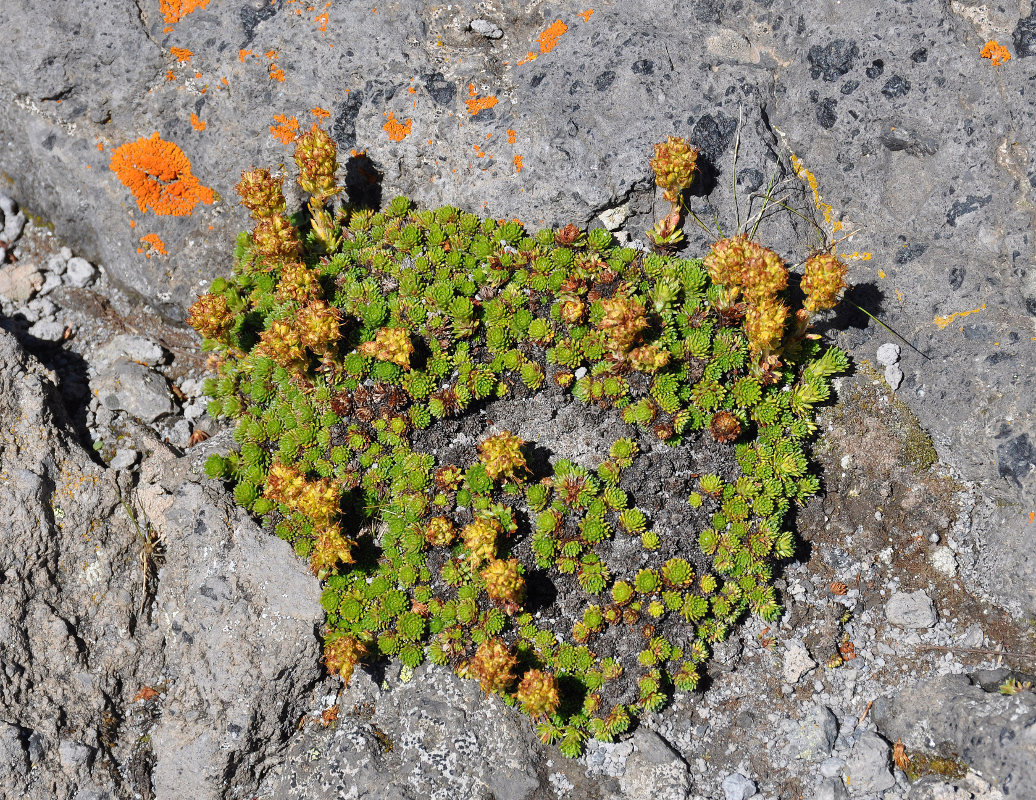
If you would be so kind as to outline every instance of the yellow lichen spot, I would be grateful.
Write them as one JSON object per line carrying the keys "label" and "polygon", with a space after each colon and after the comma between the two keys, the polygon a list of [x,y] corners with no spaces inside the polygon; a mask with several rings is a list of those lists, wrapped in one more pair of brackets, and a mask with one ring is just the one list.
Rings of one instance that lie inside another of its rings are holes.
{"label": "yellow lichen spot", "polygon": [[949,315],[935,317],[934,322],[940,329],[944,329],[958,317],[963,317],[986,309],[986,305],[984,302],[980,307],[966,311],[956,312]]}
{"label": "yellow lichen spot", "polygon": [[878,277],[883,279],[887,277],[886,273],[882,270],[880,268],[878,271]]}
{"label": "yellow lichen spot", "polygon": [[408,118],[405,122],[401,122],[395,118],[394,112],[386,112],[387,120],[383,127],[391,140],[397,142],[401,141],[411,132],[412,120]]}
{"label": "yellow lichen spot", "polygon": [[194,130],[199,131],[205,130],[207,123],[199,118],[196,113],[192,113],[190,117],[191,124]]}
{"label": "yellow lichen spot", "polygon": [[194,53],[190,50],[185,48],[171,47],[170,52],[177,60],[180,63],[184,63],[189,62]]}
{"label": "yellow lichen spot", "polygon": [[270,133],[283,144],[289,144],[297,138],[299,130],[299,123],[296,117],[277,114],[273,116],[276,124],[269,127]]}
{"label": "yellow lichen spot", "polygon": [[142,213],[150,208],[158,214],[180,216],[189,215],[198,203],[212,204],[216,196],[211,189],[202,185],[192,173],[190,161],[181,149],[174,143],[160,139],[156,131],[149,139],[142,138],[125,144],[114,150],[110,163],[110,168],[133,194]]}
{"label": "yellow lichen spot", "polygon": [[990,59],[994,66],[999,66],[1006,61],[1011,59],[1011,55],[1007,48],[1001,45],[996,40],[988,40],[980,52],[980,57]]}
{"label": "yellow lichen spot", "polygon": [[495,96],[479,97],[476,94],[474,84],[469,84],[469,99],[464,101],[471,115],[474,116],[484,110],[491,108],[497,104],[498,100]]}

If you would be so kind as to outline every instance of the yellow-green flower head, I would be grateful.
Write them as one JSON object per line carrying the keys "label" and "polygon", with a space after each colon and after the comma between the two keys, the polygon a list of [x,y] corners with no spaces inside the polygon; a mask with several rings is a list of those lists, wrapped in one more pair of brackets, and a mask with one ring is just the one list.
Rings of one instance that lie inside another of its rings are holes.
{"label": "yellow-green flower head", "polygon": [[654,144],[655,156],[650,160],[650,165],[655,174],[657,185],[664,190],[665,198],[670,202],[676,202],[681,191],[689,188],[693,181],[696,171],[697,150],[691,147],[684,138],[670,136],[665,142]]}
{"label": "yellow-green flower head", "polygon": [[524,579],[520,573],[518,561],[512,558],[507,560],[499,559],[493,559],[481,573],[486,586],[487,593],[491,599],[504,605],[506,609],[513,612],[517,610],[525,595],[526,585]]}
{"label": "yellow-green flower head", "polygon": [[287,369],[304,368],[307,363],[307,354],[299,333],[288,320],[278,320],[273,322],[269,328],[260,334],[260,341],[256,348],[259,354],[266,356]]}
{"label": "yellow-green flower head", "polygon": [[846,264],[832,253],[823,252],[812,256],[805,262],[801,287],[806,296],[804,307],[812,313],[822,310],[833,308],[837,304],[842,290],[846,288],[845,278],[848,269]]}
{"label": "yellow-green flower head", "polygon": [[254,247],[257,253],[268,258],[279,259],[294,258],[299,252],[301,244],[297,230],[282,212],[261,219],[254,228],[252,236]]}
{"label": "yellow-green flower head", "polygon": [[233,318],[226,299],[223,295],[206,294],[199,297],[189,310],[188,323],[203,336],[210,339],[221,340],[233,325]]}
{"label": "yellow-green flower head", "polygon": [[703,260],[703,264],[713,283],[730,288],[740,287],[742,272],[747,256],[746,250],[747,236],[741,234],[737,236],[723,239],[714,243],[710,251]]}
{"label": "yellow-green flower head", "polygon": [[751,304],[762,298],[773,297],[787,286],[789,272],[779,255],[772,250],[752,241],[744,241],[744,259],[741,277],[741,287],[746,298]]}
{"label": "yellow-green flower head", "polygon": [[788,307],[778,299],[771,297],[765,297],[757,302],[748,306],[745,318],[745,331],[749,341],[750,350],[754,353],[760,353],[776,349],[779,345],[784,333],[785,325],[789,311]]}
{"label": "yellow-green flower head", "polygon": [[355,560],[351,552],[355,542],[345,537],[336,523],[320,529],[316,533],[310,557],[310,563],[311,569],[314,574],[322,577],[341,564],[352,564]]}
{"label": "yellow-green flower head", "polygon": [[429,521],[425,529],[425,537],[427,542],[434,547],[445,547],[450,545],[454,540],[456,533],[454,525],[446,517],[438,516]]}
{"label": "yellow-green flower head", "polygon": [[534,717],[549,716],[555,713],[560,704],[560,698],[556,679],[550,674],[537,669],[527,671],[518,686],[515,695],[524,712]]}
{"label": "yellow-green flower head", "polygon": [[462,534],[466,547],[470,550],[474,563],[481,564],[496,557],[496,541],[502,530],[500,524],[494,519],[480,517],[463,529]]}
{"label": "yellow-green flower head", "polygon": [[300,262],[295,261],[284,264],[281,268],[276,289],[276,299],[280,302],[291,302],[304,303],[319,296],[320,286],[315,271],[310,269]]}
{"label": "yellow-green flower head", "polygon": [[409,332],[403,328],[383,328],[378,330],[374,340],[363,344],[357,349],[361,354],[375,358],[382,361],[392,362],[405,369],[410,369],[410,357],[414,351]]}
{"label": "yellow-green flower head", "polygon": [[320,299],[303,307],[297,314],[296,321],[302,343],[318,354],[324,354],[331,351],[336,346],[341,334],[340,325],[340,312]]}
{"label": "yellow-green flower head", "polygon": [[607,333],[611,349],[618,354],[626,354],[633,347],[639,335],[649,324],[645,314],[645,308],[643,304],[618,292],[613,298],[600,300],[605,315],[598,324],[599,328]]}
{"label": "yellow-green flower head", "polygon": [[241,202],[250,212],[254,219],[259,220],[283,213],[287,209],[282,189],[283,178],[273,178],[268,169],[254,169],[242,173],[241,181],[234,187],[241,198]]}
{"label": "yellow-green flower head", "polygon": [[356,665],[367,655],[368,649],[359,639],[350,635],[343,635],[325,643],[324,650],[324,662],[330,674],[337,675],[348,685]]}
{"label": "yellow-green flower head", "polygon": [[298,138],[293,158],[299,170],[298,182],[302,190],[315,197],[323,199],[331,196],[337,192],[335,177],[337,169],[337,147],[331,137],[314,123],[310,130]]}
{"label": "yellow-green flower head", "polygon": [[483,642],[467,665],[465,671],[467,676],[478,680],[483,690],[487,693],[506,691],[513,683],[515,679],[514,670],[517,664],[517,660],[505,643],[495,637]]}
{"label": "yellow-green flower head", "polygon": [[494,480],[501,478],[515,478],[527,471],[527,464],[521,449],[525,442],[510,432],[506,431],[487,438],[478,446],[482,462],[488,475]]}

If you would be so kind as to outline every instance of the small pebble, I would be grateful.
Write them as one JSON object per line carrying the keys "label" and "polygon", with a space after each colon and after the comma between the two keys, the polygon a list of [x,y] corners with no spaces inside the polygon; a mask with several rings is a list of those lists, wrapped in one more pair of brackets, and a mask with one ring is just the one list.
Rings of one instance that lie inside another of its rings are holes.
{"label": "small pebble", "polygon": [[503,31],[496,25],[490,21],[480,18],[471,20],[469,27],[473,32],[490,39],[500,39],[503,35]]}
{"label": "small pebble", "polygon": [[138,458],[138,452],[129,448],[118,448],[114,457],[109,464],[109,467],[116,470],[123,470],[130,469],[135,465]]}
{"label": "small pebble", "polygon": [[748,778],[739,773],[732,773],[723,780],[721,786],[724,792],[724,796],[725,800],[746,800],[756,793],[756,784]]}
{"label": "small pebble", "polygon": [[91,284],[95,280],[97,269],[86,260],[80,257],[74,257],[68,260],[65,278],[68,283],[76,287],[83,288]]}
{"label": "small pebble", "polygon": [[901,349],[899,345],[894,343],[885,343],[880,346],[877,351],[877,360],[882,366],[889,367],[899,362],[901,353]]}

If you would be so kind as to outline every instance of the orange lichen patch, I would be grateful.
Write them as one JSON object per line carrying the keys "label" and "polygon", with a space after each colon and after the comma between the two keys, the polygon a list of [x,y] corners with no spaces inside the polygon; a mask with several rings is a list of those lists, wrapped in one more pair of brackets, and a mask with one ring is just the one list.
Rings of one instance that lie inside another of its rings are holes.
{"label": "orange lichen patch", "polygon": [[989,58],[994,66],[999,66],[1004,62],[1011,59],[1011,55],[1007,48],[1001,45],[996,40],[989,40],[984,46],[980,53],[981,58]]}
{"label": "orange lichen patch", "polygon": [[202,131],[206,129],[207,123],[204,121],[200,120],[196,113],[192,113],[190,117],[191,124],[194,130],[198,131]]}
{"label": "orange lichen patch", "polygon": [[508,139],[507,140],[509,144],[514,144],[516,141],[516,131],[509,129],[505,132],[507,132]]}
{"label": "orange lichen patch", "polygon": [[513,162],[515,167],[515,172],[520,173],[522,169],[523,163],[523,159],[522,155],[515,154],[513,158]]}
{"label": "orange lichen patch", "polygon": [[1029,512],[1029,524],[1032,524],[1036,518],[1036,512]]}
{"label": "orange lichen patch", "polygon": [[477,96],[474,88],[474,84],[469,84],[469,99],[464,101],[473,117],[482,111],[497,105],[498,100],[495,96],[479,97]]}
{"label": "orange lichen patch", "polygon": [[97,144],[97,150],[99,151],[103,151],[104,147],[103,143],[99,142]]}
{"label": "orange lichen patch", "polygon": [[411,132],[412,120],[408,118],[403,124],[396,119],[393,112],[386,112],[387,120],[382,129],[386,132],[391,140],[397,142],[401,141]]}
{"label": "orange lichen patch", "polygon": [[797,175],[809,185],[814,197],[815,206],[823,213],[826,223],[832,228],[832,232],[839,232],[842,228],[842,223],[839,221],[832,222],[833,213],[831,206],[823,201],[818,189],[818,183],[812,172],[807,169],[794,153],[791,156],[792,165]]}
{"label": "orange lichen patch", "polygon": [[986,305],[984,302],[980,307],[966,311],[956,312],[949,315],[935,317],[934,322],[940,329],[944,329],[958,317],[963,317],[986,309]]}
{"label": "orange lichen patch", "polygon": [[581,17],[585,23],[587,22],[592,14],[594,13],[594,9],[589,9],[578,13],[577,16]]}
{"label": "orange lichen patch", "polygon": [[144,253],[148,259],[154,254],[167,255],[166,246],[156,233],[151,233],[139,238],[141,242],[148,246],[147,249],[143,248],[138,248],[137,253]]}
{"label": "orange lichen patch", "polygon": [[239,62],[244,63],[246,56],[254,55],[252,51],[247,49],[239,49]]}
{"label": "orange lichen patch", "polygon": [[172,70],[168,70],[170,71],[167,71],[166,76],[167,81],[171,81],[175,80],[175,74]]}
{"label": "orange lichen patch", "polygon": [[130,223],[130,228],[133,229],[135,228],[137,224],[135,220],[131,219],[129,225]]}
{"label": "orange lichen patch", "polygon": [[327,110],[320,107],[313,107],[310,111],[317,119],[321,121],[331,116],[331,112]]}
{"label": "orange lichen patch", "polygon": [[229,83],[226,77],[221,77],[221,82],[225,87],[229,87]]}
{"label": "orange lichen patch", "polygon": [[189,215],[198,203],[210,204],[214,202],[214,192],[201,184],[191,171],[191,164],[185,153],[174,143],[162,140],[156,131],[149,139],[142,138],[125,144],[114,150],[110,163],[110,168],[133,194],[142,213],[151,208],[157,214],[178,216]]}
{"label": "orange lichen patch", "polygon": [[275,60],[279,58],[279,54],[278,51],[272,49],[264,53],[265,57],[271,60]]}
{"label": "orange lichen patch", "polygon": [[159,8],[167,25],[172,25],[178,22],[184,17],[200,8],[203,9],[208,5],[209,0],[159,0]]}
{"label": "orange lichen patch", "polygon": [[321,33],[326,32],[329,21],[329,14],[325,12],[315,17],[314,19],[318,24],[318,29]]}
{"label": "orange lichen patch", "polygon": [[274,64],[269,64],[269,75],[270,79],[280,82],[285,82],[285,73],[283,69]]}
{"label": "orange lichen patch", "polygon": [[184,63],[189,62],[194,53],[190,50],[185,48],[171,47],[170,52],[177,60],[180,63]]}
{"label": "orange lichen patch", "polygon": [[273,117],[277,124],[269,127],[271,134],[283,144],[289,144],[297,138],[299,131],[299,123],[296,117],[277,114]]}
{"label": "orange lichen patch", "polygon": [[568,31],[568,27],[562,20],[558,19],[540,34],[538,38],[539,46],[539,53],[530,52],[522,59],[517,62],[519,66],[529,62],[541,55],[548,53],[555,48],[561,36]]}
{"label": "orange lichen patch", "polygon": [[196,79],[200,79],[202,77],[202,73],[199,71],[200,72],[196,72],[194,76]]}

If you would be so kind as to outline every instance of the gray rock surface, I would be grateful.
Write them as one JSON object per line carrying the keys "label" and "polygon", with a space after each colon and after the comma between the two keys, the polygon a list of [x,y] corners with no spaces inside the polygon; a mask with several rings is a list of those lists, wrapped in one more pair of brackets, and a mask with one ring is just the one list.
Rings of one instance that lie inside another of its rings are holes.
{"label": "gray rock surface", "polygon": [[724,778],[721,784],[724,794],[725,800],[746,800],[756,793],[756,787],[755,783],[745,776],[739,773],[732,773]]}
{"label": "gray rock surface", "polygon": [[1036,780],[1036,693],[1024,691],[1012,696],[1004,696],[994,690],[987,692],[963,675],[946,675],[905,689],[894,695],[877,699],[872,709],[872,716],[882,734],[890,741],[902,740],[908,748],[945,755],[956,754],[962,761],[1003,792],[1005,797],[1032,798]]}
{"label": "gray rock surface", "polygon": [[95,279],[97,272],[96,268],[85,259],[80,257],[73,257],[67,262],[64,276],[67,282],[76,287],[83,288],[91,284]]}
{"label": "gray rock surface", "polygon": [[838,732],[838,724],[837,719],[831,709],[818,704],[801,722],[789,740],[789,754],[792,758],[819,761],[830,754]]}
{"label": "gray rock surface", "polygon": [[118,359],[91,381],[92,389],[107,408],[114,410],[122,410],[146,422],[152,422],[174,410],[173,400],[165,376],[139,363],[125,359]]}
{"label": "gray rock surface", "polygon": [[844,780],[851,796],[858,796],[882,792],[895,786],[895,780],[889,768],[890,760],[890,748],[887,742],[878,735],[866,730],[859,737],[849,754],[844,769]]}
{"label": "gray rock surface", "polygon": [[79,446],[54,385],[54,375],[22,350],[11,335],[0,330],[0,421],[6,434],[0,444],[0,515],[5,521],[0,567],[0,719],[0,797],[161,797],[219,798],[255,788],[269,757],[295,729],[321,673],[316,626],[322,617],[317,585],[283,542],[258,531],[217,485],[198,485],[199,463],[174,456],[154,439],[137,486],[130,475],[101,467]]}
{"label": "gray rock surface", "polygon": [[923,589],[912,592],[897,592],[893,593],[886,604],[885,611],[886,617],[890,623],[903,627],[919,629],[930,628],[937,622],[937,616],[934,604],[928,594]]}

